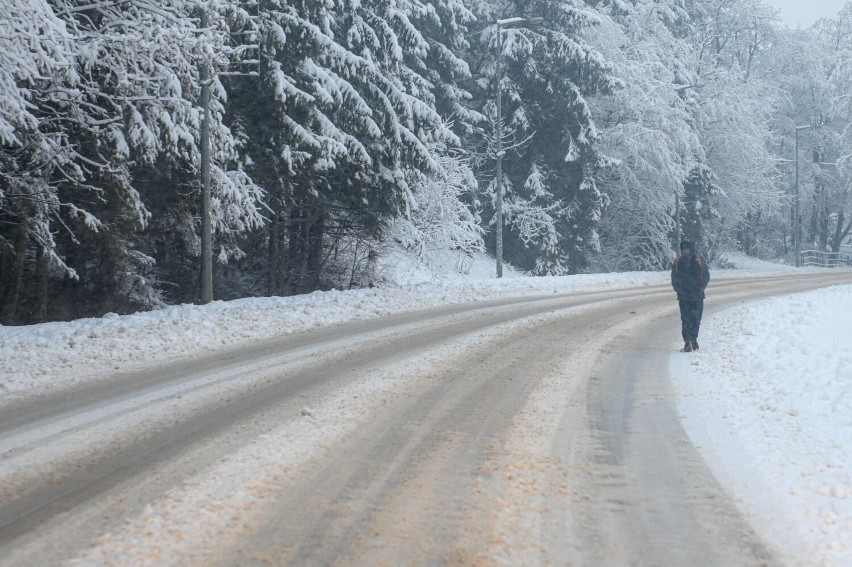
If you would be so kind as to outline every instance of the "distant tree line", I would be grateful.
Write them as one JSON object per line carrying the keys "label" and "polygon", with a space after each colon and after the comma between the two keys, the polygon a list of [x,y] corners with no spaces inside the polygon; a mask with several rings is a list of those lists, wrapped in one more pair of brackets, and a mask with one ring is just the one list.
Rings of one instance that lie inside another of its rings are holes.
{"label": "distant tree line", "polygon": [[[678,235],[698,241],[709,259],[730,248],[765,258],[792,258],[794,201],[798,195],[803,247],[837,251],[852,226],[850,191],[852,80],[852,5],[806,30],[785,30],[771,7],[759,0],[208,0],[6,0],[0,4],[0,323],[17,324],[128,312],[199,300],[200,235],[201,87],[205,69],[210,70],[210,136],[215,299],[382,285],[376,266],[391,246],[422,256],[432,250],[494,253],[498,119],[502,130],[503,236],[506,262],[534,275],[559,275],[590,271],[657,270],[669,265]],[[799,126],[799,186],[795,187],[794,139]],[[496,20],[525,18],[504,29],[498,42]],[[499,118],[494,99],[499,87],[503,102]],[[497,50],[502,43],[502,71],[498,77]]]}

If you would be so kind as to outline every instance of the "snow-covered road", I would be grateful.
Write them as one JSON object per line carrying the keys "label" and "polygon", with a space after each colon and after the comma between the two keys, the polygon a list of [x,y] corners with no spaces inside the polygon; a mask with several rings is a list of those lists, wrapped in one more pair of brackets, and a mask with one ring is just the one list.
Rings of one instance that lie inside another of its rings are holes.
{"label": "snow-covered road", "polygon": [[[724,565],[775,558],[743,519],[681,429],[665,371],[670,351],[677,342],[675,303],[660,273],[611,278],[625,291],[565,293],[566,281],[499,283],[526,288],[514,299],[495,299],[512,291],[470,286],[406,297],[409,307],[444,306],[392,316],[394,301],[364,294],[323,294],[308,300],[265,300],[236,318],[256,325],[241,332],[250,346],[215,349],[208,339],[222,332],[215,317],[190,317],[202,339],[182,327],[187,318],[170,313],[115,318],[29,329],[2,329],[0,380],[7,390],[0,400],[0,564],[235,564],[249,561],[281,563],[475,562],[616,564],[631,558],[650,565],[666,559]],[[717,306],[757,296],[851,280],[849,272],[741,283],[713,280],[713,297]],[[313,328],[324,314],[333,322],[356,318],[348,324],[269,338],[276,323],[268,311],[278,301]],[[28,332],[43,339],[41,366],[58,376],[99,351],[91,377],[70,376],[67,384],[45,384],[31,349],[23,349]],[[166,325],[179,328],[212,350],[209,355],[183,360],[177,355],[190,350]],[[167,344],[174,357],[157,364],[132,362],[137,355]],[[124,337],[138,333],[136,349]],[[317,309],[317,298],[334,308]]]}

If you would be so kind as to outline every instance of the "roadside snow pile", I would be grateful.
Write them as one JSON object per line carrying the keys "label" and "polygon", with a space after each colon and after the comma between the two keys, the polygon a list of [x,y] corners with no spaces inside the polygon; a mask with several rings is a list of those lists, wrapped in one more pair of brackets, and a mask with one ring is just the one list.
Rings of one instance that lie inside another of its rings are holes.
{"label": "roadside snow pile", "polygon": [[759,273],[767,275],[771,273],[789,273],[792,269],[799,273],[803,270],[807,270],[807,268],[795,268],[792,266],[764,261],[756,258],[750,257],[740,252],[728,252],[722,255],[722,263],[733,267],[738,270],[747,270],[753,273]]}
{"label": "roadside snow pile", "polygon": [[[382,255],[377,273],[380,279],[388,280],[400,285],[409,285],[421,283],[467,280],[481,280],[496,279],[496,260],[484,254],[469,255],[462,251],[450,250],[437,250],[427,251],[420,255],[415,255],[393,246]],[[503,264],[503,278],[514,278],[525,277],[524,273],[515,270],[510,264]]]}
{"label": "roadside snow pile", "polygon": [[[113,372],[130,370],[227,347],[232,347],[318,327],[377,318],[440,306],[515,297],[598,291],[669,284],[668,272],[639,272],[579,275],[560,277],[509,277],[497,280],[485,265],[494,262],[483,256],[475,259],[468,276],[458,275],[456,279],[426,281],[425,276],[410,276],[421,283],[389,288],[320,292],[293,297],[249,298],[225,302],[217,301],[205,306],[188,305],[172,306],[161,310],[124,316],[114,314],[62,323],[49,323],[20,327],[0,327],[0,400],[6,395],[26,395],[37,389],[64,387]],[[791,273],[789,267],[743,259],[748,269],[713,271],[713,278]]]}
{"label": "roadside snow pile", "polygon": [[852,286],[841,286],[748,304],[708,318],[702,326],[701,352],[672,358],[671,371],[688,433],[701,449],[723,485],[732,487],[755,528],[776,548],[798,556],[789,558],[794,565],[852,566],[852,348],[852,328],[847,317],[852,311]]}
{"label": "roadside snow pile", "polygon": [[0,327],[0,395],[37,388],[65,386],[99,374],[167,361],[180,356],[193,355],[319,327],[377,318],[439,306],[519,296],[531,296],[666,284],[668,275],[664,273],[629,273],[543,278],[520,278],[424,283],[398,288],[319,292],[299,296],[243,299],[225,302],[217,301],[205,306],[184,305],[125,316],[114,314],[62,323],[49,323],[19,327]]}

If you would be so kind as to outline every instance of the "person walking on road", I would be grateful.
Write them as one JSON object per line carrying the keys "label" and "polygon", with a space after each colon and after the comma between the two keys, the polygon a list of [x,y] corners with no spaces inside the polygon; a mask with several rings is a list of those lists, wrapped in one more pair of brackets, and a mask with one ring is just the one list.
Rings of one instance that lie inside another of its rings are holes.
{"label": "person walking on road", "polygon": [[680,352],[690,352],[700,349],[697,340],[704,306],[705,290],[710,280],[710,272],[703,258],[696,252],[694,244],[690,240],[685,240],[680,243],[681,255],[676,258],[672,266],[671,281],[678,298],[682,325],[682,335],[685,343]]}

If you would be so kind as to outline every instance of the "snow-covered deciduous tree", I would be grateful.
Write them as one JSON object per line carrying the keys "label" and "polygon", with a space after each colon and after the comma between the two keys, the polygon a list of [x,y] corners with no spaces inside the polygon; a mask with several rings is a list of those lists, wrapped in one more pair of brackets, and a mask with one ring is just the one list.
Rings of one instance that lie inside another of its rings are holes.
{"label": "snow-covered deciduous tree", "polygon": [[[766,79],[769,55],[768,50],[778,39],[777,18],[773,9],[758,0],[744,0],[734,3],[723,0],[699,0],[690,5],[690,36],[695,45],[695,55],[691,63],[696,79],[695,103],[692,109],[704,152],[704,158],[695,172],[695,179],[709,179],[702,171],[709,167],[717,191],[715,199],[709,193],[701,196],[713,208],[708,217],[717,220],[703,224],[701,240],[706,250],[735,245],[731,236],[759,212],[779,211],[786,198],[786,192],[778,185],[777,158],[771,149],[773,116],[781,104],[782,94],[772,81]],[[698,185],[712,187],[707,182]]]}
{"label": "snow-covered deciduous tree", "polygon": [[[848,122],[836,104],[839,100],[836,93],[848,90],[849,83],[838,76],[843,50],[835,51],[836,40],[842,18],[825,20],[806,30],[787,30],[774,44],[769,61],[767,77],[775,82],[783,95],[772,125],[774,129],[773,150],[779,159],[781,175],[779,186],[789,196],[781,218],[767,216],[764,222],[781,235],[775,238],[777,255],[787,255],[792,262],[795,240],[794,233],[796,226],[800,227],[801,247],[838,250],[842,240],[849,230],[850,207],[848,191],[848,178],[843,166],[843,132]],[[799,219],[795,217],[797,199],[799,204]],[[799,144],[798,157],[795,152],[797,137]],[[797,186],[796,179],[797,163],[799,171]]]}
{"label": "snow-covered deciduous tree", "polygon": [[439,157],[441,172],[435,176],[419,176],[410,184],[412,191],[407,210],[391,222],[387,230],[387,240],[394,242],[420,260],[425,260],[430,252],[443,251],[457,251],[469,256],[484,251],[483,232],[475,206],[476,200],[477,182],[466,160],[460,155],[447,153]]}
{"label": "snow-covered deciduous tree", "polygon": [[852,125],[852,47],[849,42],[852,37],[852,3],[848,2],[836,17],[822,19],[811,29],[816,51],[821,56],[816,71],[821,74],[813,76],[819,86],[811,91],[821,97],[815,101],[820,105],[812,110],[810,118],[813,128],[803,136],[805,151],[802,156],[805,174],[800,200],[804,205],[802,220],[806,228],[803,234],[804,246],[837,252],[852,229]]}
{"label": "snow-covered deciduous tree", "polygon": [[593,115],[601,136],[601,149],[612,161],[612,166],[601,171],[602,185],[610,200],[602,219],[602,251],[596,263],[603,270],[654,269],[669,265],[672,255],[672,236],[675,230],[675,209],[678,196],[683,197],[684,186],[703,151],[690,107],[696,76],[688,70],[693,53],[691,45],[675,35],[675,27],[686,15],[679,2],[637,1],[628,3],[599,3],[600,24],[588,33],[588,40],[611,61],[613,75],[620,81],[620,87],[608,95],[592,98]]}

